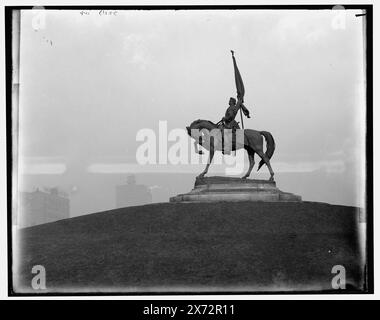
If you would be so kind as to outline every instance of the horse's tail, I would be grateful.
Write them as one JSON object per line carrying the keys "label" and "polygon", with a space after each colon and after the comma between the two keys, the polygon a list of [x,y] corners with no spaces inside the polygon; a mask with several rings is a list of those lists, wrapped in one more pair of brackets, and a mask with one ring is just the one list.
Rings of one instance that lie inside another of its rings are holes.
{"label": "horse's tail", "polygon": [[[270,160],[273,155],[275,150],[275,142],[273,137],[271,133],[266,131],[260,131],[260,134],[264,136],[265,139],[267,144],[267,148],[265,154]],[[262,159],[261,159],[257,170],[258,172],[264,163],[265,165],[265,161]]]}

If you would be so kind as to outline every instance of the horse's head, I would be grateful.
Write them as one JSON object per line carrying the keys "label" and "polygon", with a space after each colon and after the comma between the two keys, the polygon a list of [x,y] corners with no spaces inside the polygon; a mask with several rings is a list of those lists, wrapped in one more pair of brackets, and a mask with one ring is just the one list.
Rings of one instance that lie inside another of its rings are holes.
{"label": "horse's head", "polygon": [[197,139],[199,137],[199,133],[202,128],[201,124],[202,120],[199,119],[194,121],[190,124],[191,125],[186,127],[189,136],[195,139]]}
{"label": "horse's head", "polygon": [[202,120],[199,119],[194,121],[190,124],[191,125],[186,127],[188,133],[191,137],[191,130],[200,130],[200,124]]}
{"label": "horse's head", "polygon": [[205,130],[209,130],[209,131],[217,127],[214,123],[210,122],[212,121],[198,119],[198,120],[193,121],[190,125],[186,127],[188,133],[191,138],[197,139],[199,136],[201,131],[205,129]]}

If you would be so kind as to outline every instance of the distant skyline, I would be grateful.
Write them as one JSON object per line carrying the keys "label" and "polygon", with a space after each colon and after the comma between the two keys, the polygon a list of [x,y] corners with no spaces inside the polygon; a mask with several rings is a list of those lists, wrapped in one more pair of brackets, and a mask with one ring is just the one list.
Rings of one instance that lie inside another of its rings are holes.
{"label": "distant skyline", "polygon": [[[119,11],[111,15],[99,15],[98,10],[82,14],[78,11],[49,10],[44,13],[44,27],[35,29],[36,12],[23,10],[21,16],[19,137],[20,187],[33,184],[33,177],[41,174],[54,175],[57,186],[64,173],[71,172],[85,174],[170,172],[199,173],[203,165],[157,166],[140,167],[136,164],[135,155],[137,147],[136,134],[141,128],[150,128],[157,131],[160,119],[166,121],[169,129],[184,128],[197,118],[208,119],[217,122],[223,116],[230,96],[236,95],[230,49],[234,49],[246,89],[245,103],[251,112],[253,118],[244,120],[245,128],[271,131],[275,138],[277,147],[273,160],[274,172],[318,172],[339,174],[350,177],[343,183],[363,188],[365,159],[364,147],[365,111],[362,19],[354,16],[360,10],[345,10],[344,27],[334,25],[338,10],[251,10]],[[211,167],[210,174],[223,172],[223,166]]]}

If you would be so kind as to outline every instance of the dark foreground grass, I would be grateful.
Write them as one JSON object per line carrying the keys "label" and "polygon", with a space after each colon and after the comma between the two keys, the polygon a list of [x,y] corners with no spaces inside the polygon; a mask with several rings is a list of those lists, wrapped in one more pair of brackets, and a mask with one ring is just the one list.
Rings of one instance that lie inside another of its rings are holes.
{"label": "dark foreground grass", "polygon": [[221,291],[225,292],[300,291],[331,290],[332,271],[333,265],[342,265],[346,268],[347,286],[349,290],[362,290],[364,286],[363,264],[360,253],[358,235],[359,217],[358,208],[331,205],[320,203],[260,203],[248,202],[234,203],[221,202],[217,203],[167,203],[125,208],[88,215],[24,229],[18,231],[17,239],[21,252],[14,268],[14,292],[35,292],[31,287],[33,265],[45,266],[47,290],[41,292],[82,292],[89,291],[112,292],[180,292]]}

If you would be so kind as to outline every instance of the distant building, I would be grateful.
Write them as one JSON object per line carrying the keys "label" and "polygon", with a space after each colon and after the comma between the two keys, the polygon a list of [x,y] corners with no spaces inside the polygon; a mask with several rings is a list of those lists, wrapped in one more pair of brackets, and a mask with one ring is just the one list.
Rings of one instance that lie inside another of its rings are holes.
{"label": "distant building", "polygon": [[141,205],[152,203],[152,195],[150,189],[144,185],[140,185],[136,184],[135,177],[130,175],[127,180],[127,184],[123,185],[116,186],[116,208]]}
{"label": "distant building", "polygon": [[37,189],[33,192],[19,192],[18,211],[18,219],[17,223],[18,227],[27,227],[64,219],[70,217],[70,202],[68,198],[59,193],[57,188],[52,188],[47,192]]}

